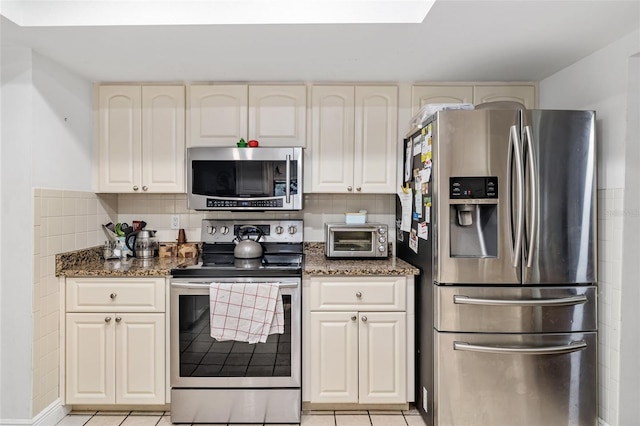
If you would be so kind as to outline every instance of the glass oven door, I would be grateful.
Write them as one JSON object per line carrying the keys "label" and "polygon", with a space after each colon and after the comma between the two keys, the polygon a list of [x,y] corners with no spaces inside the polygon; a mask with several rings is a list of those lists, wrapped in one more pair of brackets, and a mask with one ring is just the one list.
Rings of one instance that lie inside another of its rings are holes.
{"label": "glass oven door", "polygon": [[[263,279],[249,278],[217,279],[210,278],[194,280],[171,280],[171,387],[300,387],[300,305],[300,278],[275,278]],[[284,309],[285,325],[283,334],[271,334],[265,343],[250,344],[245,342],[229,341],[218,341],[210,336],[209,285],[211,281],[224,282],[279,283]]]}

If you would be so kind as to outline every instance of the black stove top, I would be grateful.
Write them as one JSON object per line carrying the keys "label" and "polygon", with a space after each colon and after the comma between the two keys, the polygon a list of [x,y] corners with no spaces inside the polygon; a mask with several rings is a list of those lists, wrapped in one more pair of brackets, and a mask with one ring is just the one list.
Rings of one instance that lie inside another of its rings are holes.
{"label": "black stove top", "polygon": [[[226,235],[215,235],[211,236],[210,231],[213,225],[217,230],[222,227],[222,223],[230,229],[239,222],[204,220],[203,225],[203,239],[202,252],[199,263],[195,265],[175,268],[170,273],[175,277],[198,277],[202,278],[213,277],[290,276],[298,276],[302,275],[303,253],[303,245],[301,232],[292,239],[291,234],[281,236],[270,232],[271,228],[275,229],[280,222],[274,224],[263,221],[259,222],[271,238],[265,238],[266,241],[259,241],[263,248],[263,254],[260,258],[250,259],[239,259],[234,256],[235,243],[231,242],[230,237]],[[294,224],[296,231],[302,228],[302,222],[297,220]]]}

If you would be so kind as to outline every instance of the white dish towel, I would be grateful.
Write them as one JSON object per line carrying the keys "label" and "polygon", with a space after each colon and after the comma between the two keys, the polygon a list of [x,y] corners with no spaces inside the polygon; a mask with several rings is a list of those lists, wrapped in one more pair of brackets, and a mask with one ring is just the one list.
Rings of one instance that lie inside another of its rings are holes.
{"label": "white dish towel", "polygon": [[210,332],[212,337],[220,341],[229,340],[253,343],[265,343],[269,334],[284,333],[284,309],[278,283],[222,283],[212,282],[210,286]]}

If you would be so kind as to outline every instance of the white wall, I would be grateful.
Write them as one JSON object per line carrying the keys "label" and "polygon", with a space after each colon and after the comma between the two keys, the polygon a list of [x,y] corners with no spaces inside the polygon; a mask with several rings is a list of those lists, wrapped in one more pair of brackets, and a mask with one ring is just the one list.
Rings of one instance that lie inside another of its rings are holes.
{"label": "white wall", "polygon": [[[637,146],[638,88],[638,64],[634,66],[630,58],[640,52],[640,29],[639,29],[539,83],[540,107],[551,109],[596,109],[598,154],[598,228],[599,341],[599,415],[602,421],[612,426],[638,424],[640,419],[637,402],[640,398],[638,382],[631,382],[623,366],[637,370],[637,361],[640,356],[638,344],[621,345],[621,326],[632,327],[626,333],[637,335],[638,314],[637,304],[639,300],[636,281],[638,252],[635,241],[625,241],[625,248],[630,245],[633,252],[622,252],[624,234],[633,240],[638,235],[629,233],[638,227],[638,218],[626,214],[631,200],[636,209],[640,207],[635,201],[640,180],[637,170],[639,151]],[[624,315],[622,304],[630,304],[631,311]],[[629,220],[634,221],[636,228],[631,228]],[[632,157],[625,158],[625,153],[633,153]],[[632,104],[631,99],[635,99],[635,110]]]}
{"label": "white wall", "polygon": [[[2,126],[1,165],[0,171],[2,200],[0,253],[1,259],[0,285],[2,297],[0,301],[0,341],[2,357],[0,361],[0,420],[9,424],[29,421],[57,397],[57,379],[49,368],[40,368],[38,363],[50,365],[56,346],[34,354],[34,331],[39,334],[49,330],[49,324],[42,328],[43,322],[34,320],[34,315],[51,314],[39,304],[46,299],[50,307],[55,296],[48,290],[35,294],[34,288],[40,277],[34,277],[34,273],[50,275],[52,266],[48,264],[34,264],[34,254],[40,251],[40,235],[34,235],[33,188],[38,187],[62,189],[90,189],[92,180],[91,165],[93,139],[92,126],[92,84],[26,48],[2,45],[2,114],[0,121]],[[33,376],[42,372],[47,378]],[[96,245],[93,238],[90,245]]]}
{"label": "white wall", "polygon": [[620,399],[619,424],[626,425],[637,423],[640,419],[640,370],[637,363],[640,358],[640,334],[637,329],[640,322],[640,286],[638,282],[637,262],[640,257],[640,248],[638,244],[638,237],[640,233],[640,198],[637,191],[640,185],[640,138],[640,53],[630,60],[629,71],[629,77],[626,154],[626,176],[622,216],[624,233],[623,244],[622,293],[625,297],[621,300],[620,361],[620,371],[625,372],[620,378]]}
{"label": "white wall", "polygon": [[92,103],[92,86],[90,82],[75,75],[39,54],[33,53],[34,116],[38,120],[34,123],[33,148],[33,186],[38,187],[92,191],[93,136]]}
{"label": "white wall", "polygon": [[2,352],[2,363],[0,367],[2,373],[0,409],[0,419],[20,419],[31,418],[31,382],[32,326],[31,315],[32,293],[31,279],[32,263],[31,198],[32,116],[33,96],[31,51],[27,49],[2,46],[2,84],[1,95],[2,106],[1,183],[2,203],[1,242],[2,268],[0,272],[0,282],[2,293],[0,312],[2,326],[0,345]]}

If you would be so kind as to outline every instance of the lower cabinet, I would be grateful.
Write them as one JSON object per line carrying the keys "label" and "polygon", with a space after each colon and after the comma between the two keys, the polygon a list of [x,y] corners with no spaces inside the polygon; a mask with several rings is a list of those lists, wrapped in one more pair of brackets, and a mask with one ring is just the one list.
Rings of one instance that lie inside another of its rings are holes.
{"label": "lower cabinet", "polygon": [[[165,295],[164,279],[129,279],[125,280],[88,278],[84,279],[67,279],[66,287],[65,342],[65,404],[166,404],[166,337],[164,297],[156,297]],[[134,312],[140,309],[147,311],[156,309],[162,312]],[[84,312],[89,304],[95,312]],[[146,290],[130,292],[134,288]]]}
{"label": "lower cabinet", "polygon": [[303,309],[304,321],[303,344],[303,400],[310,403],[351,404],[404,404],[413,401],[414,348],[413,339],[414,326],[413,297],[413,279],[408,279],[404,276],[371,276],[367,277],[311,276],[303,280]]}
{"label": "lower cabinet", "polygon": [[310,317],[311,333],[314,338],[309,356],[309,365],[311,372],[311,402],[356,403],[407,403],[406,390],[406,314],[402,312],[311,312]]}

